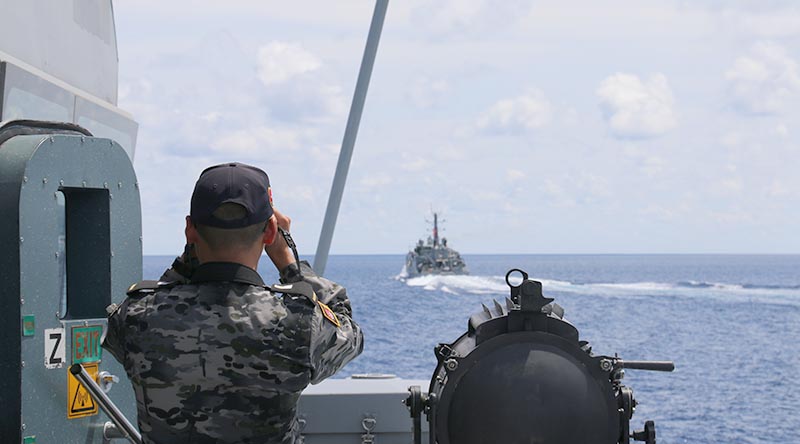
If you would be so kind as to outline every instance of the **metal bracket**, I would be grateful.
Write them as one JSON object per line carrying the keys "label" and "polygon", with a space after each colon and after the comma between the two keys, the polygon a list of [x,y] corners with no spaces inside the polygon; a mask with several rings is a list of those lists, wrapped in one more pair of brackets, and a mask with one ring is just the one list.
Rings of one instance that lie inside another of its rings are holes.
{"label": "metal bracket", "polygon": [[107,371],[101,371],[98,376],[99,381],[98,382],[100,386],[104,393],[108,393],[111,389],[113,385],[119,382],[119,377],[116,376]]}
{"label": "metal bracket", "polygon": [[114,423],[110,421],[106,421],[103,425],[103,443],[106,444],[111,442],[112,440],[121,438],[125,439],[126,437],[123,432],[118,429]]}
{"label": "metal bracket", "polygon": [[436,357],[439,362],[443,362],[451,358],[459,358],[458,354],[453,350],[450,344],[441,343],[435,347],[435,353]]}
{"label": "metal bracket", "polygon": [[298,423],[299,435],[298,439],[297,444],[305,444],[305,438],[303,434],[302,434],[307,424],[307,420],[302,416],[298,418],[297,423]]}
{"label": "metal bracket", "polygon": [[365,417],[362,421],[362,427],[366,433],[361,436],[362,444],[375,444],[375,435],[371,433],[375,428],[377,421],[375,417],[371,415]]}
{"label": "metal bracket", "polygon": [[620,420],[621,436],[620,444],[630,444],[630,423],[636,403],[631,389],[624,386],[620,386],[617,397],[618,397],[618,408]]}
{"label": "metal bracket", "polygon": [[644,431],[635,431],[632,436],[635,441],[643,441],[647,444],[656,444],[656,435],[654,423],[651,419],[645,422]]}
{"label": "metal bracket", "polygon": [[403,402],[409,410],[413,425],[413,444],[421,444],[421,417],[424,407],[424,403],[421,392],[420,386],[415,385],[408,388],[410,394]]}

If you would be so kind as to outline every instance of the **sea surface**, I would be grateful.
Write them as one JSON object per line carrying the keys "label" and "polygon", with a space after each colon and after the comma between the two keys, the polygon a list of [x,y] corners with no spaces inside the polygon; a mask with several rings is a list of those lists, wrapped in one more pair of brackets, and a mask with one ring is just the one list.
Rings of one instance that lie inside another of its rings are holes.
{"label": "sea surface", "polygon": [[[429,379],[436,365],[432,347],[441,342],[451,343],[465,332],[469,316],[494,300],[502,301],[509,293],[503,277],[510,268],[521,268],[543,283],[544,293],[566,309],[565,316],[593,346],[594,354],[617,354],[628,360],[674,360],[677,369],[672,373],[627,370],[623,383],[632,388],[639,405],[630,424],[639,430],[646,419],[655,420],[659,443],[800,443],[800,255],[465,255],[471,275],[403,278],[401,255],[330,256],[326,276],[348,288],[356,320],[363,328],[366,340],[363,354],[337,374],[337,378],[356,373],[391,373],[403,378]],[[157,279],[174,257],[147,256],[144,260],[144,278]],[[267,260],[262,260],[260,270],[266,282],[277,282],[277,274]]]}

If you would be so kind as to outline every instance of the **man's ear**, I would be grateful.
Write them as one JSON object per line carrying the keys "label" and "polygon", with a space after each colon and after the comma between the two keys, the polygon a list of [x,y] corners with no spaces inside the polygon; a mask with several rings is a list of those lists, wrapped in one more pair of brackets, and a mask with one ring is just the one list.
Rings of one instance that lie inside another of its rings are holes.
{"label": "man's ear", "polygon": [[185,235],[187,244],[196,244],[199,239],[199,235],[196,228],[192,222],[190,216],[186,216],[186,220]]}
{"label": "man's ear", "polygon": [[277,229],[277,219],[273,214],[267,222],[267,225],[263,237],[263,243],[266,245],[272,245],[276,238],[278,230]]}

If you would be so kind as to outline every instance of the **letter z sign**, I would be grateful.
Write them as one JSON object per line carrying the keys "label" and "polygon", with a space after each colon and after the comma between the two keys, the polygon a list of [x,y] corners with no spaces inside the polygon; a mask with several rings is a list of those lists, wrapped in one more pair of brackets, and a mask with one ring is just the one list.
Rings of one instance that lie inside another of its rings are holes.
{"label": "letter z sign", "polygon": [[57,328],[55,329],[45,329],[44,348],[45,367],[49,369],[62,368],[65,361],[65,347],[64,328]]}

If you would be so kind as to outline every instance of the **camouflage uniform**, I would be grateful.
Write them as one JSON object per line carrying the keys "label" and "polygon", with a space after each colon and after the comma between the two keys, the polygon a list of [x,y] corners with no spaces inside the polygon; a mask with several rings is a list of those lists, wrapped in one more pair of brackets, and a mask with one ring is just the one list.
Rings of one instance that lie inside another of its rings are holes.
{"label": "camouflage uniform", "polygon": [[295,443],[299,435],[296,407],[301,391],[310,383],[317,383],[334,373],[361,352],[363,345],[361,329],[351,318],[351,307],[344,288],[315,274],[304,261],[300,266],[293,264],[281,271],[281,282],[288,285],[266,287],[256,271],[240,264],[224,263],[205,263],[197,268],[188,282],[141,284],[132,288],[127,299],[110,315],[108,332],[104,345],[124,366],[133,386],[137,401],[139,427],[145,443]]}

